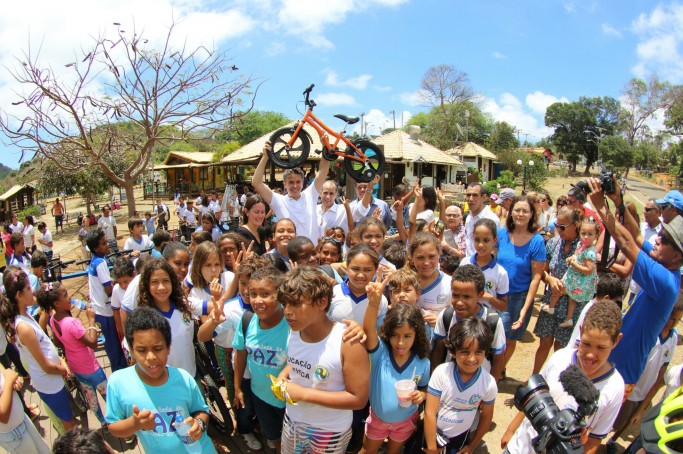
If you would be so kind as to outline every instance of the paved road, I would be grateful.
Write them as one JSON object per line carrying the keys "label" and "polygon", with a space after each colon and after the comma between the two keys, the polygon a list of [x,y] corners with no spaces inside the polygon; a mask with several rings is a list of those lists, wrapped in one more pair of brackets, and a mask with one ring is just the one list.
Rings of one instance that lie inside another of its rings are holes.
{"label": "paved road", "polygon": [[668,191],[655,185],[632,179],[628,179],[627,185],[628,193],[635,198],[642,204],[644,205],[647,200],[651,198],[662,198]]}

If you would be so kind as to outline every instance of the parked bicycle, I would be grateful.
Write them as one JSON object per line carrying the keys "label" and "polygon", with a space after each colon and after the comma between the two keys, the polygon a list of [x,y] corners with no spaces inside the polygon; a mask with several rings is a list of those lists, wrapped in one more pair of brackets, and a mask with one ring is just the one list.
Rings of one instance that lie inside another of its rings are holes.
{"label": "parked bicycle", "polygon": [[[302,166],[307,160],[310,150],[312,139],[307,131],[302,127],[306,124],[310,125],[318,133],[323,146],[323,150],[316,150],[317,154],[322,151],[323,157],[329,161],[333,161],[340,157],[344,158],[344,167],[348,175],[357,182],[370,182],[377,174],[382,172],[385,164],[385,158],[381,149],[375,144],[369,140],[362,138],[352,141],[345,137],[346,126],[358,123],[359,118],[339,114],[333,115],[346,123],[342,131],[336,132],[329,127],[321,120],[313,114],[313,108],[317,105],[309,96],[315,85],[313,84],[302,93],[305,97],[304,102],[308,109],[301,119],[292,127],[281,128],[273,133],[270,138],[271,148],[268,153],[269,157],[276,166],[288,169]],[[335,141],[330,141],[331,136]],[[345,149],[340,149],[345,144]]]}

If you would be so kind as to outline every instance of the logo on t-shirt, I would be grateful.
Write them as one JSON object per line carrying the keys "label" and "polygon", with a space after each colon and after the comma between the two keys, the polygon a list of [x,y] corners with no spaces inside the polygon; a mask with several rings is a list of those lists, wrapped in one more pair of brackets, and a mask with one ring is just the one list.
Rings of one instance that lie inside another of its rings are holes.
{"label": "logo on t-shirt", "polygon": [[314,370],[314,378],[316,382],[320,383],[324,382],[328,380],[330,375],[328,369],[325,367],[321,365],[317,365]]}
{"label": "logo on t-shirt", "polygon": [[451,295],[446,293],[443,293],[438,295],[436,300],[437,300],[438,305],[443,306],[448,305],[446,304],[450,303]]}
{"label": "logo on t-shirt", "polygon": [[479,403],[482,399],[482,396],[478,394],[474,394],[470,397],[469,402],[470,405],[475,405]]}

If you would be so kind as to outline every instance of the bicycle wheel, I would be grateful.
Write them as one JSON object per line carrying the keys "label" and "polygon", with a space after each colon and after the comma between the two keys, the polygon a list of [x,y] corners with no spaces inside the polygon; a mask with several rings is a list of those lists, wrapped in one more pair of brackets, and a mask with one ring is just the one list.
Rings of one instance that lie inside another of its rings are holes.
{"label": "bicycle wheel", "polygon": [[[344,158],[344,167],[348,175],[357,182],[369,182],[374,178],[376,174],[381,173],[384,168],[385,162],[385,158],[383,153],[376,144],[367,140],[358,140],[353,143],[357,147],[365,154],[367,160],[365,163],[348,158]],[[346,153],[350,155],[355,154],[355,149],[347,148]]]}
{"label": "bicycle wheel", "polygon": [[213,380],[209,373],[202,373],[202,377],[201,381],[203,389],[202,392],[205,398],[206,402],[210,409],[211,420],[216,428],[216,429],[225,434],[231,434],[233,431],[233,421],[223,396],[220,392],[218,387]]}
{"label": "bicycle wheel", "polygon": [[287,144],[294,134],[296,130],[293,126],[288,128],[281,128],[271,135],[270,139],[272,150],[267,153],[269,157],[277,167],[288,169],[299,167],[305,163],[309,155],[311,139],[309,135],[302,128],[290,148]]}

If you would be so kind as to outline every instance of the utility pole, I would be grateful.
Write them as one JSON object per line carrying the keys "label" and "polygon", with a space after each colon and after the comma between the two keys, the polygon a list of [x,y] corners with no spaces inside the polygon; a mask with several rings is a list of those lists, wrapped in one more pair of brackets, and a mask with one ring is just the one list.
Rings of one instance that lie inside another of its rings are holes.
{"label": "utility pole", "polygon": [[364,137],[363,131],[364,125],[364,117],[365,113],[364,112],[360,114],[361,120],[360,126],[361,126],[360,136],[363,137]]}
{"label": "utility pole", "polygon": [[392,110],[390,113],[392,114],[393,120],[393,129],[396,130],[396,121],[395,110]]}

